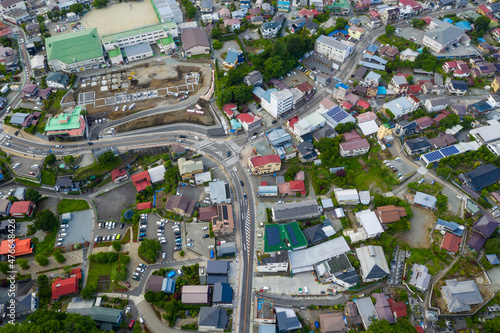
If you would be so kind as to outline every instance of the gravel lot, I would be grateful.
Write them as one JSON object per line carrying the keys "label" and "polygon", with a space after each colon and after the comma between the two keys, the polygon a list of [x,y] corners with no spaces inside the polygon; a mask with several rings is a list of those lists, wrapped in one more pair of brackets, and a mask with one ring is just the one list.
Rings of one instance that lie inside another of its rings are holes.
{"label": "gravel lot", "polygon": [[95,198],[94,200],[98,214],[97,219],[101,221],[112,220],[118,222],[121,220],[121,213],[123,209],[127,208],[129,207],[125,206],[131,204],[135,202],[135,197],[137,192],[132,182],[129,182],[124,185],[119,187],[104,194]]}
{"label": "gravel lot", "polygon": [[433,228],[432,227],[436,221],[434,214],[431,210],[429,210],[412,206],[413,216],[410,220],[411,227],[409,231],[403,234],[403,240],[407,242],[411,247],[418,248],[430,248],[429,237],[429,228]]}

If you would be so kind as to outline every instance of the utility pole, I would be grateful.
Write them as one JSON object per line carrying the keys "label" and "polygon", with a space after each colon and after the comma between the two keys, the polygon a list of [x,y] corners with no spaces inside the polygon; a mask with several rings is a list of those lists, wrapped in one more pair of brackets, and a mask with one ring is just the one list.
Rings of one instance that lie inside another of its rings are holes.
{"label": "utility pole", "polygon": [[83,282],[85,275],[85,256],[84,252],[85,248],[84,246],[85,240],[82,235],[82,262],[83,266],[82,273],[82,287],[84,286]]}

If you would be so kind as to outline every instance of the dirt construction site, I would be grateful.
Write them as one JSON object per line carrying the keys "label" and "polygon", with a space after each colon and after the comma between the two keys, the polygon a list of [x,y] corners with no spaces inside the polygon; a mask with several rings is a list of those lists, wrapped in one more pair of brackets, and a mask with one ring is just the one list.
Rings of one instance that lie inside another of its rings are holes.
{"label": "dirt construction site", "polygon": [[205,93],[208,89],[211,81],[210,68],[207,64],[198,64],[180,63],[170,66],[158,61],[154,61],[123,69],[119,69],[101,74],[82,78],[79,88],[65,100],[74,100],[77,104],[85,107],[90,118],[100,118],[118,119],[138,111],[162,106],[171,108],[180,102],[181,98],[185,99],[199,93]]}

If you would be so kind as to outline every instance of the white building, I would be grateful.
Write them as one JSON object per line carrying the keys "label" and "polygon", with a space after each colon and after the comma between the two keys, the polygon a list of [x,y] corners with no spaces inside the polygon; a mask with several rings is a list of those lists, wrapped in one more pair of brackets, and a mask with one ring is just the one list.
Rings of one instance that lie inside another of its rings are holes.
{"label": "white building", "polygon": [[269,253],[270,255],[259,259],[258,264],[256,268],[257,272],[264,273],[273,273],[288,272],[289,265],[288,252],[286,251],[279,251],[275,252]]}
{"label": "white building", "polygon": [[293,96],[291,92],[287,89],[279,91],[276,89],[268,89],[262,96],[261,101],[262,107],[276,119],[281,115],[287,112],[292,109],[293,105]]}
{"label": "white building", "polygon": [[401,61],[405,61],[407,60],[413,62],[414,62],[420,53],[409,48],[406,49],[400,53],[400,59]]}
{"label": "white building", "polygon": [[0,11],[2,14],[8,12],[18,9],[27,10],[26,3],[22,0],[5,0],[0,2]]}
{"label": "white building", "polygon": [[109,51],[118,47],[122,48],[133,45],[146,43],[151,44],[157,43],[158,40],[169,37],[169,35],[175,38],[179,37],[178,27],[176,23],[170,20],[169,22],[161,23],[144,27],[129,30],[103,36],[102,37],[102,42],[105,49]]}
{"label": "white building", "polygon": [[363,282],[370,282],[379,280],[388,275],[390,272],[384,253],[382,246],[374,246],[370,245],[367,246],[356,248],[356,254],[360,263],[361,274]]}
{"label": "white building", "polygon": [[403,96],[388,102],[386,102],[383,106],[384,111],[386,109],[390,111],[395,117],[395,119],[397,119],[406,114],[408,114],[414,111],[415,110],[415,106],[414,105],[408,98]]}
{"label": "white building", "polygon": [[350,54],[352,50],[351,46],[336,39],[328,36],[321,35],[316,41],[315,46],[315,51],[328,57],[329,58],[342,63]]}
{"label": "white building", "polygon": [[175,0],[152,0],[151,2],[159,20],[163,23],[170,21],[173,21],[178,24],[183,22],[183,15],[181,10],[178,4]]}
{"label": "white building", "polygon": [[489,126],[485,126],[473,129],[469,133],[477,142],[481,144],[485,144],[500,140],[500,123],[496,120],[488,120]]}
{"label": "white building", "polygon": [[384,230],[375,212],[368,210],[363,210],[355,214],[357,220],[363,227],[367,234],[368,238],[378,237]]}
{"label": "white building", "polygon": [[431,112],[443,110],[449,105],[449,99],[446,97],[438,97],[436,98],[428,99],[424,102],[424,106],[428,112]]}
{"label": "white building", "polygon": [[360,203],[359,198],[358,191],[355,189],[334,189],[335,196],[339,205],[355,205]]}

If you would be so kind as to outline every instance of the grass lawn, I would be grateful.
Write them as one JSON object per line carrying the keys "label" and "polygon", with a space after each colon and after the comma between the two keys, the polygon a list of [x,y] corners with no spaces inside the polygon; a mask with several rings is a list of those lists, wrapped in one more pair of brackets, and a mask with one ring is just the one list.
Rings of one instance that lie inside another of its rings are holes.
{"label": "grass lawn", "polygon": [[95,175],[96,177],[103,173],[107,173],[116,168],[121,164],[122,160],[118,158],[112,163],[111,163],[104,165],[97,162],[94,163],[86,167],[78,169],[75,174],[75,180],[79,180],[85,178],[89,176]]}
{"label": "grass lawn", "polygon": [[41,180],[42,184],[55,186],[57,175],[55,171],[48,169],[44,168],[41,172]]}
{"label": "grass lawn", "polygon": [[51,255],[54,249],[54,246],[58,230],[57,226],[54,230],[47,232],[46,236],[45,237],[42,241],[35,242],[35,254]]}
{"label": "grass lawn", "polygon": [[[111,280],[113,280],[114,276],[116,273],[116,268],[118,264],[118,262],[115,262],[111,263],[101,264],[95,263],[91,263],[89,269],[87,285],[92,283],[96,286],[98,285],[98,281],[100,276],[109,275],[111,275]],[[110,283],[110,287],[112,287],[113,283]]]}
{"label": "grass lawn", "polygon": [[61,214],[71,212],[86,210],[90,208],[89,204],[84,200],[64,199],[59,202],[57,209],[60,215]]}

